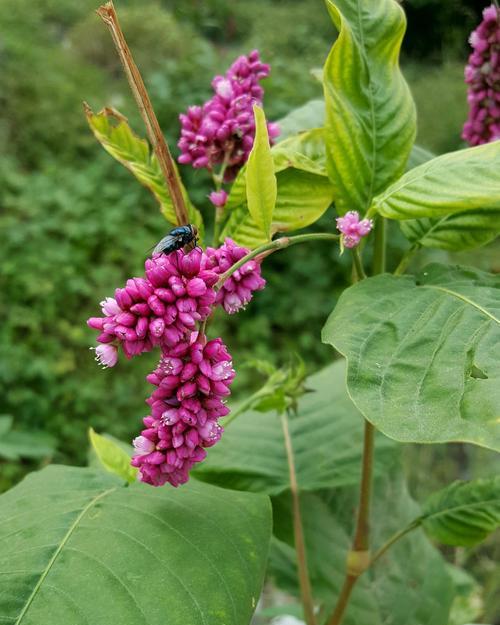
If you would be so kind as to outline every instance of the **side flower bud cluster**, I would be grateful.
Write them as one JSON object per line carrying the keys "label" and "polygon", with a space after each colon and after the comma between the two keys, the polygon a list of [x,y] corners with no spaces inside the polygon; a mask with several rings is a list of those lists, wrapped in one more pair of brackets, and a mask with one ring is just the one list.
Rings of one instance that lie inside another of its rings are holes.
{"label": "side flower bud cluster", "polygon": [[[215,95],[202,106],[191,106],[185,114],[180,114],[181,130],[181,137],[178,143],[181,153],[178,160],[183,164],[190,164],[195,168],[206,168],[212,171],[215,166],[225,163],[224,182],[231,182],[246,161],[252,148],[255,132],[253,105],[262,103],[264,93],[260,81],[269,74],[270,69],[268,65],[261,62],[258,51],[254,50],[247,56],[241,56],[234,62],[224,76],[216,76],[212,82]],[[271,140],[279,134],[279,128],[275,123],[268,123],[268,132]]]}
{"label": "side flower bud cluster", "polygon": [[463,127],[462,138],[472,146],[483,144],[500,138],[500,9],[492,5],[483,10],[483,19],[477,29],[473,31],[470,37],[470,43],[473,49],[465,69],[465,81],[468,86],[469,117]]}
{"label": "side flower bud cluster", "polygon": [[[222,305],[227,314],[233,314],[248,304],[252,298],[254,291],[262,290],[266,286],[266,281],[261,275],[261,268],[258,262],[250,260],[232,274],[224,283],[217,294],[216,303]],[[205,267],[221,275],[245,256],[250,250],[239,246],[230,238],[226,238],[224,244],[216,249],[207,247]]]}
{"label": "side flower bud cluster", "polygon": [[175,348],[164,351],[158,367],[147,378],[156,388],[147,402],[151,408],[151,414],[144,419],[145,428],[133,442],[136,453],[132,460],[132,465],[138,467],[141,480],[157,487],[168,482],[175,487],[189,480],[189,470],[206,456],[205,448],[212,446],[220,439],[223,429],[218,423],[219,418],[230,413],[223,400],[230,394],[230,386],[235,375],[231,357],[221,339],[207,341],[204,336],[194,332],[189,339],[178,344]]}

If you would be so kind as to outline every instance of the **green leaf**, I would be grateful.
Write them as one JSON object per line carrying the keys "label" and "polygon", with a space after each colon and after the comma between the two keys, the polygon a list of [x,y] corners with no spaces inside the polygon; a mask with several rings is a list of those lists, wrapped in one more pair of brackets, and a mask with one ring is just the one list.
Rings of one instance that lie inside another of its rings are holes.
{"label": "green leaf", "polygon": [[56,443],[55,439],[50,435],[42,431],[30,430],[31,431],[12,430],[13,418],[9,415],[0,415],[0,457],[9,460],[17,460],[20,458],[35,458],[33,459],[48,457],[54,454]]}
{"label": "green leaf", "polygon": [[116,476],[89,469],[52,466],[32,475],[0,498],[0,539],[2,543],[1,567],[0,622],[21,625],[73,625],[118,623],[124,625],[204,625],[215,623],[248,624],[259,597],[264,574],[271,526],[270,505],[265,496],[223,490],[193,481],[179,489],[166,487],[158,489],[139,483],[126,487]]}
{"label": "green leaf", "polygon": [[324,127],[325,109],[324,99],[312,99],[302,106],[293,110],[283,118],[278,121],[280,133],[276,141],[279,143],[288,138],[301,132],[316,128]]}
{"label": "green leaf", "polygon": [[[151,152],[147,141],[137,136],[131,129],[126,118],[113,108],[105,108],[97,114],[93,113],[89,106],[85,104],[85,112],[89,125],[95,136],[107,152],[123,165],[153,194],[160,205],[161,212],[172,225],[177,225],[177,219],[165,180],[155,154]],[[182,191],[188,212],[190,223],[196,225],[201,235],[203,234],[203,220],[201,214],[191,203],[183,185]]]}
{"label": "green leaf", "polygon": [[[335,486],[359,484],[359,470],[363,436],[362,419],[345,391],[345,362],[339,361],[333,365],[307,379],[306,387],[312,391],[301,397],[298,403],[298,414],[288,421],[294,452],[298,484],[301,490],[313,490]],[[207,458],[196,472],[198,478],[231,488],[244,489],[275,494],[288,490],[290,481],[281,422],[277,415],[249,411],[239,416],[228,427],[219,443],[211,449]],[[394,444],[384,436],[377,441],[378,470],[385,471],[392,465],[394,457]]]}
{"label": "green leaf", "polygon": [[470,268],[433,264],[428,266],[416,277],[377,276],[363,281],[344,291],[323,330],[323,341],[332,345],[348,359],[347,381],[349,394],[362,414],[385,434],[399,441],[435,443],[453,441],[469,442],[500,451],[500,362],[498,358],[500,339],[500,277]]}
{"label": "green leaf", "polygon": [[404,220],[425,217],[434,218],[457,212],[486,209],[497,212],[500,207],[500,140],[491,143],[446,154],[435,158],[409,171],[374,200],[372,208],[387,218]]}
{"label": "green leaf", "polygon": [[[343,621],[343,625],[441,625],[446,624],[454,590],[444,559],[421,532],[413,532],[391,547],[379,562],[362,576],[356,585]],[[352,511],[357,505],[357,489],[351,487],[320,494],[304,493],[301,497],[301,508],[310,577],[315,599],[323,605],[322,614],[330,616],[344,579],[346,557],[350,546],[352,526]],[[375,548],[381,545],[396,531],[407,524],[420,510],[408,494],[402,476],[402,467],[398,464],[385,476],[379,470],[379,477],[375,480],[371,526],[371,536]],[[273,498],[273,528],[278,540],[273,540],[270,559],[270,572],[279,587],[295,596],[299,596],[289,495]]]}
{"label": "green leaf", "polygon": [[475,210],[446,215],[435,219],[425,218],[414,220],[401,221],[400,225],[404,235],[413,244],[431,248],[437,248],[452,251],[458,251],[472,249],[487,244],[496,238],[500,232],[500,209],[475,209]]}
{"label": "green leaf", "polygon": [[361,3],[357,0],[327,0],[327,8],[339,33],[325,64],[323,75],[326,109],[325,132],[328,172],[335,190],[334,194],[337,211],[342,214],[349,210],[357,210],[363,213],[370,207],[373,198],[403,173],[416,133],[415,107],[408,87],[400,71],[398,63],[399,52],[406,25],[404,12],[395,0],[367,0]]}
{"label": "green leaf", "polygon": [[411,150],[406,169],[407,171],[412,169],[436,157],[436,155],[430,151],[420,146],[415,144]]}
{"label": "green leaf", "polygon": [[112,440],[104,436],[97,434],[91,427],[89,430],[89,438],[93,449],[102,466],[108,471],[117,475],[129,483],[136,481],[137,477],[137,469],[130,464],[131,457],[125,450]]}
{"label": "green leaf", "polygon": [[[404,236],[413,244],[424,247],[444,249],[450,251],[457,251],[471,249],[484,245],[495,239],[500,231],[500,209],[479,209],[444,215],[433,218],[427,218],[403,220],[399,223]],[[408,170],[416,167],[435,158],[434,154],[418,146],[414,146],[410,155]]]}
{"label": "green leaf", "polygon": [[[322,129],[314,129],[288,139],[274,146],[271,151],[273,158],[277,184],[277,196],[271,226],[271,234],[294,231],[306,227],[319,219],[333,201],[333,188],[326,175],[324,145]],[[266,242],[266,238],[262,230],[252,217],[248,210],[245,187],[246,166],[239,173],[232,187],[226,207],[229,217],[223,229],[222,237],[231,237],[239,244],[252,249]]]}
{"label": "green leaf", "polygon": [[472,546],[482,541],[500,526],[500,475],[492,478],[480,479],[468,482],[456,482],[437,492],[432,494],[423,505],[423,513],[421,521],[428,534],[436,540],[444,544],[462,546]]}
{"label": "green leaf", "polygon": [[254,105],[253,109],[255,118],[255,134],[254,143],[248,159],[246,170],[246,194],[249,213],[252,217],[254,222],[258,225],[266,240],[271,240],[271,224],[277,196],[277,185],[267,128],[264,112],[260,107]]}

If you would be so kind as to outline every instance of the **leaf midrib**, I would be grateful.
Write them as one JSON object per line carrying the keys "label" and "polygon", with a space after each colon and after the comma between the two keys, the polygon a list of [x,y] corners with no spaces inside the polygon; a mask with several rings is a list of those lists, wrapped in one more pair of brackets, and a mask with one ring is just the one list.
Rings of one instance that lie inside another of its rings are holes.
{"label": "leaf midrib", "polygon": [[428,288],[435,289],[460,300],[476,309],[492,320],[498,324],[500,324],[500,319],[496,318],[495,316],[483,307],[475,302],[464,295],[460,293],[453,291],[442,286],[434,285],[425,285],[419,285],[418,289],[419,288]]}
{"label": "leaf midrib", "polygon": [[46,566],[21,612],[16,620],[14,625],[19,625],[33,602],[40,588],[62,550],[85,515],[98,501],[117,489],[116,486],[95,496],[82,510],[75,520],[68,529],[68,530]]}
{"label": "leaf midrib", "polygon": [[474,508],[478,506],[485,506],[489,504],[500,504],[500,498],[496,497],[498,498],[482,500],[476,502],[457,505],[455,506],[427,514],[422,515],[421,519],[424,523],[429,520],[434,520],[439,517],[453,514],[458,511],[470,508]]}

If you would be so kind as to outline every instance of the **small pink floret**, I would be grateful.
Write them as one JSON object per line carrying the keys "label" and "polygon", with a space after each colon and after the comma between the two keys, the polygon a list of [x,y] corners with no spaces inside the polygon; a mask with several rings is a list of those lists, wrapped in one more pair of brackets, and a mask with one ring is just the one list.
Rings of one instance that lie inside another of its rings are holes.
{"label": "small pink floret", "polygon": [[350,211],[343,216],[336,219],[337,229],[343,234],[343,243],[345,247],[350,248],[356,247],[359,243],[362,237],[366,236],[371,230],[373,226],[372,220],[368,219],[359,220],[359,215],[357,211]]}
{"label": "small pink floret", "polygon": [[141,435],[133,439],[133,444],[134,448],[138,455],[143,455],[151,453],[155,448],[155,444],[149,439]]}
{"label": "small pink floret", "polygon": [[116,365],[118,357],[118,353],[117,349],[114,345],[108,344],[100,344],[95,349],[95,358],[102,366],[107,367],[112,367]]}
{"label": "small pink floret", "polygon": [[227,201],[228,195],[226,191],[222,190],[218,191],[214,191],[209,194],[209,198],[212,204],[217,207],[224,207]]}

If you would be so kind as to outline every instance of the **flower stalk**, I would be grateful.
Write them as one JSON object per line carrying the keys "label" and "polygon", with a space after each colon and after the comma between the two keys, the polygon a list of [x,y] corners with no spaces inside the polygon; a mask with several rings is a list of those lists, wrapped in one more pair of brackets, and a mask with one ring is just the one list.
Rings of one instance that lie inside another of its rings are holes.
{"label": "flower stalk", "polygon": [[[357,581],[370,564],[370,514],[372,493],[375,429],[373,425],[365,419],[361,477],[360,491],[355,532],[352,544],[352,550],[348,553],[345,579],[333,613],[326,625],[340,625],[349,602],[352,591]],[[384,218],[379,217],[375,229],[373,268],[373,274],[385,272],[386,254],[386,228]],[[361,263],[359,251],[356,247],[353,251],[354,260],[358,274],[361,275],[356,264],[356,259]]]}
{"label": "flower stalk", "polygon": [[310,580],[308,570],[306,549],[300,507],[300,498],[295,468],[293,449],[288,424],[288,418],[285,412],[281,416],[281,421],[285,443],[290,480],[290,488],[292,497],[294,538],[297,557],[297,565],[302,603],[306,625],[315,625],[316,621],[314,611],[314,605]]}
{"label": "flower stalk", "polygon": [[278,250],[303,242],[324,240],[339,241],[339,235],[327,233],[312,233],[287,237],[282,237],[262,245],[254,249],[229,268],[225,273],[221,274],[215,288],[217,290],[221,288],[226,280],[237,270],[249,261],[255,258],[260,259]]}
{"label": "flower stalk", "polygon": [[145,125],[148,136],[168,187],[177,219],[178,226],[190,223],[182,190],[181,181],[169,149],[162,132],[143,80],[129,48],[119,22],[113,2],[109,1],[97,9],[97,13],[109,30],[138,108]]}

